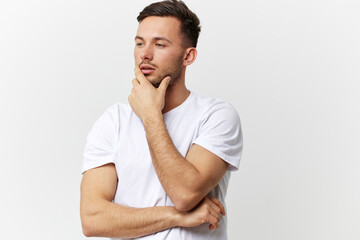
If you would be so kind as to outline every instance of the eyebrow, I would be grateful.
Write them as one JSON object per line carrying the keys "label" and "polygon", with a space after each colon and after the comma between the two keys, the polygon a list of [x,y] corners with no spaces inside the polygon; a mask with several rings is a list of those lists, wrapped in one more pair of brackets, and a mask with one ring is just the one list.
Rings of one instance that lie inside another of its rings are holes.
{"label": "eyebrow", "polygon": [[[161,40],[166,41],[170,43],[171,44],[173,43],[168,39],[164,37],[155,37],[152,39],[156,41]],[[144,41],[144,38],[140,36],[136,36],[135,39],[136,41],[138,39]]]}

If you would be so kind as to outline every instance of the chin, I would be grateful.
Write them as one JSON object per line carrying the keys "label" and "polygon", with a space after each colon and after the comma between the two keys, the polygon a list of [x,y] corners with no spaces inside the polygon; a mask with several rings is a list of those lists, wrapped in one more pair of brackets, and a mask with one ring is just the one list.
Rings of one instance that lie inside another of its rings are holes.
{"label": "chin", "polygon": [[160,86],[160,82],[156,82],[158,83],[150,83],[156,88],[158,88]]}
{"label": "chin", "polygon": [[161,82],[161,79],[160,81],[157,79],[152,78],[148,77],[146,77],[149,82],[155,87],[158,88],[160,86]]}

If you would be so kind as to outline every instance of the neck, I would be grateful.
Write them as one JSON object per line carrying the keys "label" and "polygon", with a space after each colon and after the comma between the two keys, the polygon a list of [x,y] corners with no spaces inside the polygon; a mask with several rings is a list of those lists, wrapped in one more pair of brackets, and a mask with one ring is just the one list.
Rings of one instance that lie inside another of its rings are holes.
{"label": "neck", "polygon": [[190,94],[190,91],[186,88],[184,78],[177,80],[173,85],[169,86],[166,92],[165,99],[165,103],[164,107],[162,111],[163,114],[170,111],[171,110],[182,104],[187,98]]}

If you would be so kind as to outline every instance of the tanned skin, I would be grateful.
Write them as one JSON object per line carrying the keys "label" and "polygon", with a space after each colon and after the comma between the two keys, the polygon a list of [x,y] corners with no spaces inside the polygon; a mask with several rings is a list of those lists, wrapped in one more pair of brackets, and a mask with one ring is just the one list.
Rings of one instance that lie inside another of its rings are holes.
{"label": "tanned skin", "polygon": [[[135,61],[135,78],[132,82],[133,88],[129,97],[129,103],[133,110],[143,122],[154,166],[161,183],[166,192],[174,203],[175,207],[159,207],[135,208],[113,203],[117,185],[117,174],[114,164],[108,164],[85,172],[81,184],[81,203],[80,208],[83,231],[86,236],[95,236],[119,238],[133,238],[143,236],[174,227],[194,227],[204,223],[209,223],[209,230],[218,228],[221,215],[225,215],[225,210],[220,201],[207,195],[220,181],[228,168],[228,164],[215,155],[199,145],[193,145],[184,159],[176,149],[169,135],[163,120],[162,114],[171,110],[183,103],[190,93],[185,86],[185,73],[186,67],[196,60],[197,52],[193,47],[184,48],[180,31],[180,22],[174,17],[147,17],[139,25],[134,53]],[[141,63],[152,64],[151,66],[157,66],[152,73],[145,76],[140,67]]]}
{"label": "tanned skin", "polygon": [[158,232],[173,227],[192,227],[197,226],[203,223],[209,223],[209,229],[217,228],[220,218],[220,214],[224,214],[224,207],[213,198],[205,198],[194,210],[187,212],[181,212],[172,207],[162,207],[134,208],[121,205],[112,202],[115,195],[117,184],[117,174],[114,164],[108,164],[85,172],[83,178],[81,186],[81,200],[80,209],[83,231],[85,236],[92,237],[96,236],[118,238],[132,238],[139,237]]}
{"label": "tanned skin", "polygon": [[[188,211],[194,208],[221,180],[228,168],[228,163],[206,149],[198,145],[193,145],[185,158],[176,149],[167,131],[162,114],[175,108],[185,101],[190,94],[185,85],[185,68],[196,60],[197,52],[193,47],[184,48],[180,31],[180,21],[173,17],[161,17],[153,16],[144,19],[140,24],[137,33],[136,45],[134,53],[136,62],[135,73],[136,78],[132,81],[133,87],[129,100],[132,109],[141,119],[144,125],[154,167],[162,185],[178,210],[183,211]],[[161,66],[177,65],[176,60],[181,59],[181,73],[177,79],[171,79],[171,72],[159,82],[158,76],[166,72]],[[149,75],[145,76],[140,68],[143,62],[152,63],[159,67]],[[158,88],[153,87],[160,84]]]}

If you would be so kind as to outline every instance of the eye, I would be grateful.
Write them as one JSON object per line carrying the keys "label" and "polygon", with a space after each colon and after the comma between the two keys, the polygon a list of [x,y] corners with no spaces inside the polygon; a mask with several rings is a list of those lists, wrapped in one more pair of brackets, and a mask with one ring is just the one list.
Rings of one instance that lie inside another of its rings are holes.
{"label": "eye", "polygon": [[157,48],[158,47],[162,47],[161,48],[166,46],[160,43],[156,43]]}
{"label": "eye", "polygon": [[135,46],[140,46],[138,47],[143,46],[143,43],[139,42],[135,44],[137,45]]}

